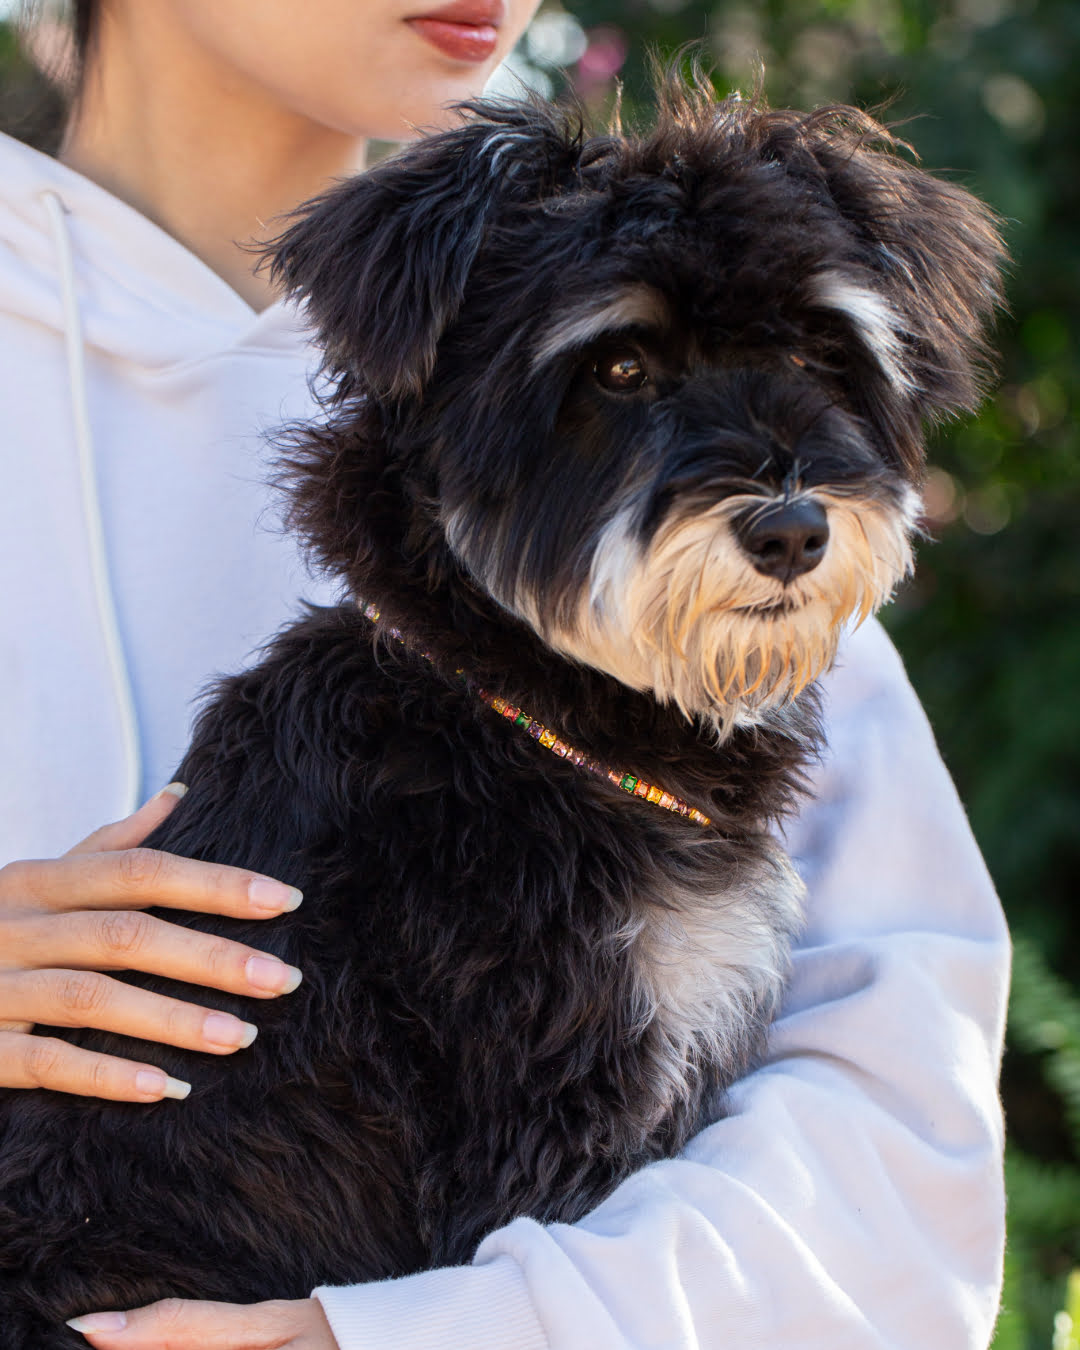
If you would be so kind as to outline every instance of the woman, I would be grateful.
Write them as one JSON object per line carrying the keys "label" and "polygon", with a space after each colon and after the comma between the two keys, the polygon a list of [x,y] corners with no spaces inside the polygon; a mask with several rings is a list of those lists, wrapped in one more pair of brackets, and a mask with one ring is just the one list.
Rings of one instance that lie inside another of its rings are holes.
{"label": "woman", "polygon": [[[266,999],[288,993],[303,972],[139,912],[151,904],[271,917],[301,900],[284,879],[165,857],[135,847],[177,801],[175,786],[60,857],[41,862],[170,771],[185,743],[189,701],[207,675],[234,667],[290,614],[298,594],[321,598],[285,539],[267,526],[259,432],[307,409],[311,352],[247,250],[279,215],[362,162],[364,140],[439,122],[444,104],[476,92],[525,26],[535,1],[319,0],[303,10],[262,0],[102,0],[77,6],[86,66],[58,164],[10,141],[0,146],[0,394],[7,430],[0,513],[3,727],[0,893],[0,1083],[148,1102],[186,1091],[152,1065],[113,1061],[28,1033],[32,1023],[96,1026],[225,1055],[251,1040],[251,1025],[125,986],[98,972],[133,967]],[[850,640],[829,685],[831,754],[790,841],[811,886],[809,921],[767,1064],[740,1087],[732,1115],[703,1132],[682,1155],[633,1177],[581,1225],[548,1229],[521,1219],[484,1241],[472,1266],[251,1308],[183,1303],[78,1321],[95,1347],[486,1347],[666,1345],[983,1346],[996,1309],[1003,1224],[996,1078],[1008,951],[1001,915],[924,721],[882,630],[871,625]]]}

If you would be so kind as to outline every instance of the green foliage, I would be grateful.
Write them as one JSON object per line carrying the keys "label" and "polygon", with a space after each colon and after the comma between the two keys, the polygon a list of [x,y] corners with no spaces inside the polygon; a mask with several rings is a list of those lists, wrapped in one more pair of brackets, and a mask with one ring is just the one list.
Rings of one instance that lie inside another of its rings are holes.
{"label": "green foliage", "polygon": [[[1080,1160],[1080,999],[1063,980],[1050,972],[1037,948],[1029,941],[1018,938],[1015,945],[1013,979],[1010,1007],[1010,1031],[1012,1044],[1021,1051],[1044,1056],[1046,1079],[1057,1093],[1063,1105],[1065,1123],[1070,1132],[1077,1155]],[[1080,1204],[1073,1215],[1080,1232],[1080,1208]]]}
{"label": "green foliage", "polygon": [[[1011,1346],[1045,1346],[1053,1325],[1055,1350],[1071,1350],[1062,1315],[1056,1315],[1062,1303],[1066,1273],[1080,1261],[1080,999],[1063,979],[1053,974],[1036,946],[1027,939],[1016,940],[1009,1024],[1012,1050],[1038,1058],[1044,1082],[1060,1106],[1060,1124],[1065,1143],[1059,1152],[1072,1154],[1071,1159],[1039,1160],[1012,1146],[1005,1161],[1009,1205],[1009,1246],[1002,1314],[994,1350],[1011,1350]],[[1080,1292],[1075,1275],[1069,1285],[1066,1307],[1072,1329],[1080,1331]]]}
{"label": "green foliage", "polygon": [[1053,1350],[1080,1350],[1080,1268],[1070,1274],[1067,1284],[1066,1306],[1055,1318],[1055,1331],[1053,1341]]}

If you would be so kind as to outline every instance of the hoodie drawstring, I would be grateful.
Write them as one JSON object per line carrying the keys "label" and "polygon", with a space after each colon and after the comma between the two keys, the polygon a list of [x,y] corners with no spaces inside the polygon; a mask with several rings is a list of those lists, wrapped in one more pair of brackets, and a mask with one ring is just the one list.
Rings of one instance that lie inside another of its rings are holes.
{"label": "hoodie drawstring", "polygon": [[124,775],[123,816],[130,814],[138,806],[142,788],[141,752],[136,713],[129,672],[119,630],[100,505],[87,398],[84,343],[76,287],[73,257],[64,204],[54,191],[41,192],[40,196],[49,218],[59,264],[63,308],[64,332],[75,441],[80,474],[83,514],[88,544],[90,573],[113,694],[120,721]]}

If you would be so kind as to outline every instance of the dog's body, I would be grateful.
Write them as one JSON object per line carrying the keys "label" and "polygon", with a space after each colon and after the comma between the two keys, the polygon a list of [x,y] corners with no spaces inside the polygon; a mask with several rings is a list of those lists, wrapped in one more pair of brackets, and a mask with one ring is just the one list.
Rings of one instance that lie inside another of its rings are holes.
{"label": "dog's body", "polygon": [[[4,1223],[4,1258],[45,1264],[38,1297],[58,1315],[108,1302],[133,1306],[168,1292],[243,1300],[306,1295],[316,1283],[370,1279],[468,1258],[483,1234],[515,1213],[570,1220],[588,1209],[629,1169],[679,1148],[721,1082],[737,1076],[755,1052],[779,991],[787,939],[797,919],[797,886],[750,803],[724,814],[725,838],[624,795],[550,755],[393,640],[375,658],[368,623],[353,611],[321,611],[278,641],[260,669],[232,680],[203,723],[182,771],[192,788],[154,843],[193,856],[252,865],[299,881],[307,898],[297,913],[271,926],[199,919],[200,924],[270,949],[306,972],[298,991],[260,1011],[257,1049],[226,1061],[168,1049],[155,1057],[195,1086],[188,1101],[143,1109],[25,1097],[13,1103],[5,1157],[6,1200],[22,1153],[22,1195],[40,1181],[42,1158],[62,1157],[68,1180],[26,1202],[17,1237]],[[627,694],[616,721],[638,719],[636,764],[701,802],[717,756],[681,717]],[[786,795],[800,742],[779,734],[750,783],[736,769],[725,784],[734,801]],[[524,686],[541,715],[559,704],[530,683]],[[243,1013],[244,1002],[213,993],[204,1001]],[[750,969],[726,976],[721,964],[737,952]],[[681,773],[663,762],[672,752],[686,763]],[[574,731],[595,729],[586,711]],[[139,981],[178,994],[164,981]]]}
{"label": "dog's body", "polygon": [[[500,106],[333,192],[283,238],[276,266],[318,323],[336,390],[326,425],[296,432],[292,452],[293,522],[349,587],[350,604],[310,614],[272,643],[258,668],[223,682],[178,773],[191,790],[150,844],[255,869],[302,887],[305,904],[271,926],[191,916],[189,922],[270,949],[305,971],[296,994],[260,1006],[255,1046],[224,1060],[174,1050],[134,1051],[194,1084],[189,1100],[139,1107],[16,1094],[0,1106],[0,1348],[46,1350],[78,1342],[58,1323],[76,1312],[140,1304],[168,1294],[250,1301],[466,1260],[485,1232],[518,1214],[573,1220],[637,1166],[676,1151],[695,1128],[722,1111],[723,1092],[760,1054],[799,919],[800,885],[768,827],[793,801],[818,734],[810,681],[829,664],[843,623],[879,605],[908,567],[925,417],[972,404],[981,324],[995,301],[999,244],[985,211],[967,195],[866,144],[879,130],[858,114],[776,114],[671,86],[652,137],[580,139],[569,117],[538,105]],[[123,1053],[131,1044],[87,1031],[80,1043]],[[249,1015],[241,1000],[205,993],[205,1003]]]}

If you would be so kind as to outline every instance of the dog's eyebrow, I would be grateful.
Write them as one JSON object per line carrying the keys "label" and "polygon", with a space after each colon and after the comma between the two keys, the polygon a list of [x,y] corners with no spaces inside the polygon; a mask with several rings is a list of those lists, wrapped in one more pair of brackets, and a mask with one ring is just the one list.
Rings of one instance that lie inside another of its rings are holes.
{"label": "dog's eyebrow", "polygon": [[817,304],[843,313],[853,325],[887,377],[902,393],[911,394],[918,388],[903,367],[904,344],[901,335],[903,324],[901,318],[885,298],[835,269],[826,269],[814,276],[812,295]]}
{"label": "dog's eyebrow", "polygon": [[532,365],[534,370],[566,350],[584,346],[593,340],[614,330],[645,326],[655,328],[662,327],[670,321],[669,309],[661,293],[644,284],[635,284],[594,300],[582,307],[564,310],[541,337],[534,351]]}

